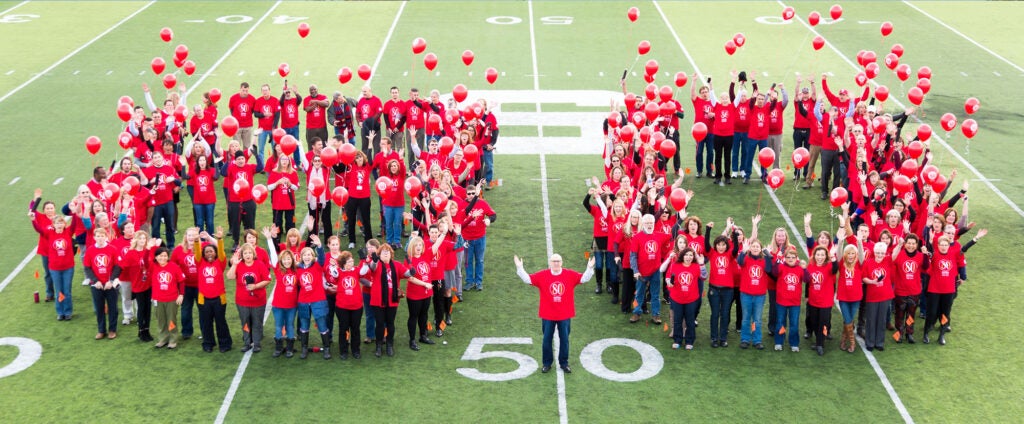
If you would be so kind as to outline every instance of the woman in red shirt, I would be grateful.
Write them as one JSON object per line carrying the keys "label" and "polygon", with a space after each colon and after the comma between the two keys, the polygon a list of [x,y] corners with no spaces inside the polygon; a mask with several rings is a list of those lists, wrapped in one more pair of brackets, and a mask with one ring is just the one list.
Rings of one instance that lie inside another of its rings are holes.
{"label": "woman in red shirt", "polygon": [[387,242],[394,249],[399,249],[403,230],[403,215],[405,204],[405,193],[404,188],[405,175],[402,171],[400,161],[396,159],[390,159],[386,166],[387,171],[382,173],[376,182],[378,194],[380,194],[385,223],[385,231]]}
{"label": "woman in red shirt", "polygon": [[881,243],[875,243],[872,257],[865,259],[862,267],[863,281],[866,286],[865,301],[865,334],[864,338],[865,348],[869,351],[876,350],[883,351],[886,332],[886,320],[889,303],[894,297],[892,279],[892,261],[888,255],[887,246]]}
{"label": "woman in red shirt", "polygon": [[930,343],[929,333],[937,321],[940,323],[940,334],[938,340],[939,345],[946,345],[945,335],[948,319],[958,283],[966,278],[966,270],[959,258],[960,252],[953,248],[954,241],[952,235],[944,235],[939,237],[936,243],[936,251],[932,253],[928,267],[930,278],[927,290],[927,315],[925,327],[924,343]]}
{"label": "woman in red shirt", "polygon": [[155,307],[159,330],[159,334],[155,348],[165,348],[172,349],[176,348],[180,335],[178,327],[174,324],[178,314],[178,307],[182,303],[184,295],[184,285],[185,275],[179,267],[170,260],[170,250],[165,247],[158,247],[153,256],[153,260],[148,267],[148,276],[152,285],[152,299],[156,303]]}
{"label": "woman in red shirt", "polygon": [[[859,310],[861,301],[863,297],[863,281],[861,267],[863,259],[857,245],[847,245],[842,248],[843,254],[839,267],[837,290],[836,296],[844,322],[844,328],[839,349],[854,353],[856,346],[854,327],[855,314]],[[845,239],[839,238],[841,243]]]}
{"label": "woman in red shirt", "polygon": [[787,333],[792,352],[799,352],[799,336],[798,325],[805,270],[798,258],[797,249],[793,246],[787,246],[782,254],[783,261],[774,265],[776,285],[776,297],[775,301],[777,310],[774,328],[774,350],[780,352],[783,348],[783,343]]}
{"label": "woman in red shirt", "polygon": [[273,222],[276,227],[287,231],[295,227],[295,219],[294,215],[296,206],[295,201],[296,197],[295,193],[298,188],[298,175],[293,165],[291,156],[281,154],[277,156],[278,160],[276,165],[267,175],[267,187],[270,191],[271,203],[273,214]]}
{"label": "woman in red shirt", "polygon": [[296,254],[289,250],[282,250],[277,259],[277,265],[274,270],[275,284],[271,306],[275,321],[275,349],[272,356],[278,357],[283,353],[288,359],[294,355],[294,344],[296,337],[294,324],[295,325],[298,300],[298,280],[296,268]]}
{"label": "woman in red shirt", "polygon": [[189,181],[188,189],[192,198],[195,225],[208,233],[212,234],[214,230],[214,212],[217,201],[215,182],[220,176],[215,169],[211,168],[207,156],[201,155],[196,158],[194,166],[191,166],[187,175]]}
{"label": "woman in red shirt", "polygon": [[905,239],[900,238],[892,254],[894,269],[894,296],[895,324],[899,331],[895,342],[901,343],[905,340],[909,343],[914,343],[913,332],[914,334],[913,320],[920,302],[920,295],[922,291],[922,275],[926,259],[921,249],[920,238],[915,234],[908,234]]}
{"label": "woman in red shirt", "polygon": [[[731,102],[728,93],[723,93],[716,104],[713,100],[714,123],[709,130],[714,137],[715,163],[715,185],[731,184],[732,175],[724,172],[730,165],[730,157],[732,153],[737,115],[737,107]],[[737,172],[738,161],[733,161],[733,172]],[[723,174],[725,179],[722,183]]]}
{"label": "woman in red shirt", "polygon": [[118,252],[116,248],[107,241],[107,229],[99,228],[94,231],[94,244],[90,246],[83,258],[83,266],[84,272],[91,283],[91,288],[94,310],[96,311],[98,330],[95,339],[99,340],[105,338],[113,339],[117,337],[117,309],[118,288],[116,282],[115,268]]}
{"label": "woman in red shirt", "polygon": [[815,336],[815,349],[819,356],[824,355],[824,342],[826,335],[826,329],[831,328],[831,312],[836,292],[836,281],[835,277],[839,266],[833,252],[822,246],[816,246],[811,255],[811,261],[807,266],[804,281],[808,286],[807,300],[808,306],[807,315]]}
{"label": "woman in red shirt", "polygon": [[[678,349],[685,338],[685,350],[692,350],[695,342],[695,323],[697,307],[701,300],[701,292],[697,281],[708,278],[708,271],[704,264],[704,257],[698,254],[691,248],[682,243],[685,237],[677,237],[676,249],[662,266],[663,270],[667,268],[666,281],[671,302],[673,329],[673,349]],[[679,245],[684,245],[683,249],[679,251]],[[683,327],[684,319],[686,328],[684,333]]]}
{"label": "woman in red shirt", "polygon": [[263,324],[267,299],[266,286],[270,284],[270,278],[268,265],[262,261],[257,260],[256,249],[252,244],[244,243],[231,259],[231,266],[227,272],[227,279],[236,281],[235,298],[237,308],[243,331],[243,353],[251,350],[255,353],[259,353],[262,349]]}
{"label": "woman in red shirt", "polygon": [[37,188],[34,192],[33,200],[30,204],[28,216],[32,221],[33,228],[39,233],[37,244],[36,254],[41,257],[44,271],[44,277],[46,288],[46,295],[45,302],[50,302],[54,300],[54,295],[53,280],[49,269],[47,252],[49,247],[46,237],[47,233],[52,227],[52,222],[56,216],[56,209],[54,203],[50,201],[43,203],[43,212],[39,212],[37,208],[41,203],[42,190]]}
{"label": "woman in red shirt", "polygon": [[364,243],[372,239],[372,222],[370,218],[371,203],[370,198],[372,167],[363,151],[357,151],[352,164],[348,166],[344,174],[345,178],[344,185],[348,192],[349,198],[344,206],[344,214],[348,217],[346,224],[349,241],[348,249],[355,249],[356,235],[355,228],[357,223],[361,223]]}
{"label": "woman in red shirt", "polygon": [[337,282],[336,306],[335,311],[339,321],[338,331],[339,335],[339,341],[340,359],[344,360],[348,358],[349,347],[351,347],[352,357],[356,359],[361,359],[360,346],[360,324],[363,311],[363,298],[359,273],[355,266],[355,261],[350,252],[342,251],[334,260],[337,264],[337,276],[333,276]]}
{"label": "woman in red shirt", "polygon": [[[729,309],[733,300],[733,295],[735,272],[735,258],[739,245],[734,241],[730,244],[730,238],[723,234],[715,238],[712,246],[711,241],[711,231],[714,226],[714,222],[709,222],[705,228],[704,244],[703,248],[707,251],[707,259],[709,275],[708,281],[710,286],[708,292],[708,297],[711,310],[711,322],[710,327],[711,347],[728,347],[727,336],[730,318]],[[732,233],[731,228],[727,228],[726,233]]]}
{"label": "woman in red shirt", "polygon": [[318,236],[311,235],[312,247],[303,248],[296,266],[296,273],[299,285],[297,312],[299,320],[299,339],[301,344],[300,359],[304,359],[308,356],[310,323],[311,315],[321,336],[323,358],[326,360],[331,358],[330,351],[332,336],[327,324],[328,316],[327,300],[324,285],[324,270],[322,266],[324,262],[324,252]]}
{"label": "woman in red shirt", "polygon": [[370,280],[370,304],[373,308],[376,326],[376,346],[374,354],[379,358],[382,354],[383,343],[386,337],[386,351],[388,356],[394,356],[395,319],[400,298],[404,295],[400,289],[400,279],[408,279],[416,283],[428,284],[415,277],[411,271],[403,264],[393,260],[393,249],[388,244],[382,244],[378,253],[372,256],[360,269],[360,275]]}
{"label": "woman in red shirt", "polygon": [[46,256],[48,269],[53,281],[54,291],[57,296],[55,306],[58,321],[70,320],[73,313],[71,283],[73,278],[75,263],[74,243],[73,239],[78,220],[72,219],[70,226],[62,215],[53,217],[51,225],[45,225],[45,219],[35,218],[34,226],[39,233],[44,235],[47,243]]}
{"label": "woman in red shirt", "polygon": [[416,331],[419,327],[419,342],[429,345],[436,343],[429,339],[427,334],[427,324],[431,300],[434,294],[430,276],[432,267],[430,257],[425,254],[425,245],[423,239],[413,236],[408,243],[407,257],[405,263],[415,277],[407,280],[406,289],[406,300],[409,311],[407,326],[409,333],[409,348],[415,351],[421,350],[417,344]]}
{"label": "woman in red shirt", "polygon": [[224,272],[226,265],[226,256],[224,251],[223,230],[219,227],[214,237],[204,233],[200,235],[206,238],[207,243],[204,247],[199,239],[195,240],[192,251],[197,268],[198,300],[203,350],[208,353],[212,351],[214,346],[218,346],[221,353],[231,350],[232,340],[226,320],[226,290],[224,278]]}
{"label": "woman in red shirt", "polygon": [[147,269],[152,257],[153,249],[161,244],[159,239],[150,239],[149,234],[143,231],[136,231],[128,250],[120,256],[119,265],[123,271],[118,278],[129,283],[132,292],[131,296],[137,306],[137,314],[138,336],[141,341],[146,342],[154,341],[149,331],[152,307],[150,279],[146,278]]}

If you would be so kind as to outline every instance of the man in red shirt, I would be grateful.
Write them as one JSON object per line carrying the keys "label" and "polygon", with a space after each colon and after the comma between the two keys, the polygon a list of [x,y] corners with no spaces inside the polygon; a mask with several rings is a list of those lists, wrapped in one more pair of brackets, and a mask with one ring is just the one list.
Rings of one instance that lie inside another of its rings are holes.
{"label": "man in red shirt", "polygon": [[241,143],[244,149],[248,150],[252,142],[253,113],[255,109],[256,103],[255,97],[249,95],[249,84],[243,81],[240,86],[240,90],[230,98],[228,107],[231,115],[238,121],[238,129],[233,138]]}
{"label": "man in red shirt", "polygon": [[420,99],[418,88],[411,88],[409,94],[409,99],[406,103],[407,113],[406,123],[408,131],[408,138],[410,145],[407,151],[409,155],[408,163],[413,163],[416,159],[410,147],[414,144],[418,147],[422,148],[421,141],[425,133],[426,120],[428,112],[432,111],[429,104]]}
{"label": "man in red shirt", "polygon": [[[383,110],[383,106],[380,99],[373,95],[369,85],[362,86],[362,96],[357,104],[356,116],[361,129],[362,149],[364,153],[369,157],[373,157],[376,152],[380,151],[380,116]],[[374,133],[371,140],[371,132]]]}
{"label": "man in red shirt", "polygon": [[797,75],[795,88],[797,95],[793,101],[794,107],[793,130],[793,136],[794,150],[802,147],[811,151],[811,158],[814,158],[802,169],[795,169],[795,177],[794,181],[799,181],[802,174],[805,178],[809,178],[810,172],[815,166],[820,149],[820,145],[816,148],[811,148],[810,141],[812,128],[815,124],[812,117],[814,104],[817,97],[815,85],[813,78],[808,81],[811,88],[805,87],[801,88],[802,77]]}
{"label": "man in red shirt", "polygon": [[331,103],[324,94],[319,94],[316,84],[309,87],[309,95],[302,101],[303,110],[307,112],[306,117],[306,134],[307,148],[311,151],[313,138],[318,138],[321,140],[328,140],[328,135],[326,125],[326,112]]}
{"label": "man in red shirt", "polygon": [[261,94],[263,95],[255,100],[255,107],[253,115],[258,119],[258,125],[260,130],[258,138],[259,153],[266,158],[265,145],[266,141],[272,138],[272,131],[277,126],[278,118],[280,111],[280,103],[279,99],[271,95],[268,83],[261,86]]}
{"label": "man in red shirt", "polygon": [[[296,85],[289,87],[286,86],[280,98],[280,127],[289,135],[297,139],[299,138],[299,107],[303,101],[302,97],[298,94]],[[300,163],[300,149],[295,149],[293,155],[294,163]]]}
{"label": "man in red shirt", "polygon": [[549,260],[549,269],[539,271],[533,274],[527,274],[519,257],[514,255],[514,261],[518,275],[524,283],[532,285],[538,288],[540,296],[538,316],[542,319],[543,332],[542,353],[542,373],[548,373],[553,362],[552,339],[556,326],[559,334],[559,367],[566,373],[572,373],[568,363],[569,349],[569,337],[571,320],[575,315],[574,290],[577,286],[590,280],[594,273],[595,257],[590,257],[585,272],[581,274],[574,270],[562,267],[563,260],[559,254],[552,254]]}
{"label": "man in red shirt", "polygon": [[150,190],[153,212],[151,224],[153,238],[160,238],[161,222],[166,225],[166,229],[164,241],[167,246],[175,246],[175,231],[174,218],[176,210],[173,200],[174,194],[174,189],[181,186],[181,181],[171,164],[164,160],[163,154],[159,152],[154,152],[151,166],[144,168],[142,172],[151,184]]}
{"label": "man in red shirt", "polygon": [[663,259],[662,248],[667,240],[671,238],[671,234],[654,231],[655,219],[653,215],[647,214],[642,217],[640,223],[641,230],[633,236],[630,249],[630,263],[634,265],[634,278],[636,282],[636,299],[630,322],[635,323],[639,321],[642,313],[647,291],[650,290],[652,322],[659,325],[662,323],[660,316],[661,273],[659,267]]}
{"label": "man in red shirt", "polygon": [[468,204],[465,208],[466,217],[463,223],[463,237],[468,244],[466,256],[465,290],[475,286],[477,291],[482,291],[482,283],[484,271],[484,256],[486,248],[486,235],[487,227],[496,220],[496,213],[484,199],[477,197],[480,192],[481,186],[471,186],[466,189],[466,200]]}
{"label": "man in red shirt", "polygon": [[408,106],[406,102],[400,99],[400,92],[398,87],[392,86],[390,89],[391,98],[383,104],[383,112],[382,116],[387,132],[387,136],[392,142],[394,146],[404,147],[404,133],[408,112]]}

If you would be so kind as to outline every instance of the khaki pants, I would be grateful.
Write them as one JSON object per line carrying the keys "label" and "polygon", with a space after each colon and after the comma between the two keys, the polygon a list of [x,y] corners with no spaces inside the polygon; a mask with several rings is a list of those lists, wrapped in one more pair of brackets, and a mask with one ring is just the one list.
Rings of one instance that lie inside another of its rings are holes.
{"label": "khaki pants", "polygon": [[813,183],[815,174],[814,169],[820,155],[821,150],[821,146],[817,145],[810,145],[810,154],[809,161],[807,166],[806,181],[805,179],[806,186],[810,187]]}
{"label": "khaki pants", "polygon": [[246,127],[244,128],[240,127],[237,131],[232,140],[238,140],[242,146],[244,150],[249,150],[252,144],[253,138],[253,127]]}
{"label": "khaki pants", "polygon": [[[157,339],[157,344],[177,344],[180,338],[180,329],[177,320],[179,305],[175,302],[157,302],[155,310],[159,331]],[[173,330],[171,327],[173,323]]]}

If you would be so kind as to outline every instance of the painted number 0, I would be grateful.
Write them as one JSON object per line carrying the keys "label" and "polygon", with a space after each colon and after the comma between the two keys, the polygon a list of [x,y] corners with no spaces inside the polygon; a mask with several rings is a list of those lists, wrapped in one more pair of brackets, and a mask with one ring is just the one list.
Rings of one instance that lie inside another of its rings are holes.
{"label": "painted number 0", "polygon": [[[494,16],[486,19],[485,21],[491,24],[502,25],[515,25],[523,22],[523,19],[515,16]],[[572,25],[574,18],[569,16],[546,16],[540,18],[541,24],[548,25]]]}
{"label": "painted number 0", "polygon": [[18,354],[12,362],[4,367],[0,368],[0,378],[6,377],[22,371],[28,368],[40,359],[43,350],[41,345],[37,342],[31,339],[18,337],[7,337],[5,338],[0,338],[0,346],[15,346],[18,350]]}
{"label": "painted number 0", "polygon": [[[585,369],[596,376],[607,380],[619,382],[634,382],[646,380],[658,374],[664,366],[664,360],[660,353],[651,345],[636,340],[621,338],[610,338],[595,341],[587,345],[580,354],[580,362]],[[533,345],[532,338],[481,337],[472,339],[461,360],[480,360],[490,358],[506,358],[519,364],[516,369],[502,373],[487,373],[474,368],[457,368],[457,372],[465,377],[480,381],[506,381],[525,378],[534,373],[538,367],[537,361],[528,355],[518,352],[496,350],[484,352],[484,347],[489,344],[504,344]],[[602,356],[605,350],[614,346],[622,346],[633,349],[640,354],[642,364],[639,369],[628,373],[620,373],[607,368],[602,361]]]}

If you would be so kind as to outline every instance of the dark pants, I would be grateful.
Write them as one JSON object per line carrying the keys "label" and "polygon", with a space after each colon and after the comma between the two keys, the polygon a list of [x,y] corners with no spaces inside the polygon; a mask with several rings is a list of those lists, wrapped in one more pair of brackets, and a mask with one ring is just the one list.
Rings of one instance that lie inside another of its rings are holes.
{"label": "dark pants", "polygon": [[444,280],[435,280],[431,281],[433,288],[433,292],[432,301],[434,309],[434,321],[435,325],[439,325],[444,319],[449,310],[451,298],[446,296]]}
{"label": "dark pants", "polygon": [[[393,343],[395,331],[395,321],[397,310],[395,307],[382,307],[374,306],[373,310],[376,327],[375,330],[376,341],[382,341],[386,340],[389,343]],[[385,331],[387,332],[386,337],[385,336]]]}
{"label": "dark pants", "polygon": [[352,353],[356,353],[360,352],[360,341],[361,335],[360,328],[363,309],[350,310],[341,308],[336,308],[335,313],[339,322],[339,325],[337,333],[339,337],[339,351],[343,353],[346,352],[350,344]]}
{"label": "dark pants", "polygon": [[[793,142],[794,150],[802,147],[809,150],[809,145],[810,129],[805,129],[793,128]],[[806,166],[802,169],[795,169],[796,180],[800,180],[801,175],[806,176],[810,174],[809,167]]]}
{"label": "dark pants", "polygon": [[679,134],[678,130],[672,132],[672,135],[668,139],[672,141],[676,145],[676,149],[673,158],[673,169],[677,175],[681,165],[680,154],[680,147]]}
{"label": "dark pants", "polygon": [[774,335],[778,330],[777,319],[778,315],[777,300],[777,292],[773,289],[769,289],[767,298],[768,300],[769,315],[768,319],[769,331]]}
{"label": "dark pants", "polygon": [[714,137],[713,135],[707,136],[702,140],[696,142],[696,171],[698,175],[703,174],[706,167],[707,171],[707,175],[711,176],[712,166],[715,156]]}
{"label": "dark pants", "polygon": [[831,308],[820,308],[808,305],[807,312],[807,317],[811,327],[815,336],[815,346],[824,346],[825,334],[825,328],[831,328]]}
{"label": "dark pants", "polygon": [[[319,228],[322,223],[323,235],[322,240],[326,240],[333,235],[333,230],[331,216],[331,202],[329,201],[324,204],[320,204],[316,209],[308,209],[309,215],[313,217],[314,221],[313,226],[309,231],[309,236],[316,235],[319,233]],[[307,239],[307,245],[311,242]]]}
{"label": "dark pants", "polygon": [[715,168],[715,178],[720,179],[724,177],[726,180],[730,180],[731,176],[726,171],[729,166],[732,146],[733,142],[733,136],[720,136],[714,135],[714,140],[715,160],[714,158]]}
{"label": "dark pants", "polygon": [[193,315],[193,306],[196,302],[199,294],[198,287],[192,287],[186,286],[184,292],[183,301],[180,307],[181,311],[181,325],[182,323],[181,334],[184,337],[190,337],[194,334]]}
{"label": "dark pants", "polygon": [[915,315],[920,296],[916,295],[910,296],[898,296],[894,299],[895,319],[895,324],[898,329],[906,335],[910,335],[914,334],[914,328],[911,321]]}
{"label": "dark pants", "polygon": [[[821,189],[823,194],[828,195],[835,187],[839,186],[841,182],[840,175],[840,159],[838,150],[833,150],[821,149],[821,182],[822,180]],[[831,187],[829,183],[831,178],[832,182]]]}
{"label": "dark pants", "polygon": [[[621,310],[624,313],[631,312],[633,308],[632,304],[634,300],[636,288],[636,283],[633,271],[634,270],[626,268],[628,269],[622,269],[621,279],[622,283],[620,298]],[[641,298],[638,302],[643,300]]]}
{"label": "dark pants", "polygon": [[336,304],[336,294],[327,293],[326,298],[328,311],[327,315],[326,320],[327,331],[333,333],[335,327],[334,325],[334,321],[336,314],[337,307]]}
{"label": "dark pants", "polygon": [[[733,296],[732,300],[736,307],[735,310],[735,329],[739,332],[741,325],[743,316],[742,311],[742,307],[740,301],[740,292],[738,287],[733,287]],[[728,307],[725,313],[728,314]]]}
{"label": "dark pants", "polygon": [[372,226],[370,218],[370,213],[371,203],[370,198],[352,198],[350,197],[344,206],[345,214],[347,218],[346,224],[349,242],[355,245],[356,241],[356,234],[355,229],[357,221],[361,223],[364,243],[372,238]]}
{"label": "dark pants", "polygon": [[167,202],[162,204],[153,206],[153,214],[151,222],[151,234],[153,238],[160,238],[161,222],[165,225],[166,235],[163,239],[165,246],[175,246],[175,240],[174,234],[175,230],[174,220],[175,214],[175,206],[173,202]]}
{"label": "dark pants", "polygon": [[232,339],[228,325],[226,321],[226,305],[221,303],[220,297],[203,299],[203,303],[199,306],[199,313],[200,329],[202,336],[202,346],[205,348],[212,348],[219,345],[221,350],[226,350],[232,348]]}
{"label": "dark pants", "polygon": [[559,337],[559,349],[558,362],[560,367],[568,366],[569,348],[569,338],[571,323],[571,319],[559,320],[558,321],[542,319],[542,329],[543,333],[542,350],[542,360],[543,366],[551,366],[554,360],[552,341],[554,333],[557,330]]}
{"label": "dark pants", "polygon": [[115,288],[104,290],[93,287],[91,289],[94,309],[97,319],[98,333],[104,333],[117,331],[118,317],[118,309],[117,304],[119,297],[119,291]]}
{"label": "dark pants", "polygon": [[275,242],[279,242],[280,238],[289,230],[295,227],[294,209],[287,209],[285,210],[273,210],[273,222],[280,230],[278,238]]}
{"label": "dark pants", "polygon": [[151,293],[151,289],[144,290],[146,291],[132,293],[132,299],[136,301],[137,305],[137,316],[136,314],[137,323],[140,334],[144,331],[148,332],[150,324],[152,310]]}
{"label": "dark pants", "polygon": [[255,223],[256,203],[252,200],[242,202],[228,202],[228,212],[229,227],[233,238],[234,246],[238,246],[241,233],[240,227],[246,229],[255,229]]}
{"label": "dark pants", "polygon": [[409,311],[409,317],[407,321],[407,327],[410,339],[416,339],[416,330],[418,327],[421,338],[427,336],[427,323],[431,299],[429,298],[415,300],[407,298],[407,304]]}
{"label": "dark pants", "polygon": [[955,294],[951,293],[945,294],[927,293],[928,303],[929,307],[925,324],[925,328],[926,332],[931,330],[937,321],[942,325],[941,320],[943,316],[948,320]]}
{"label": "dark pants", "polygon": [[727,336],[730,318],[729,309],[733,299],[733,288],[729,287],[719,287],[711,285],[709,289],[708,297],[711,310],[710,336],[712,341],[723,341],[727,340]]}
{"label": "dark pants", "polygon": [[[673,335],[674,343],[678,344],[682,344],[685,339],[685,345],[693,345],[696,337],[695,330],[695,322],[697,306],[700,302],[699,299],[689,303],[681,304],[673,300],[671,302],[671,306],[673,313]],[[683,327],[685,323],[685,334]]]}

